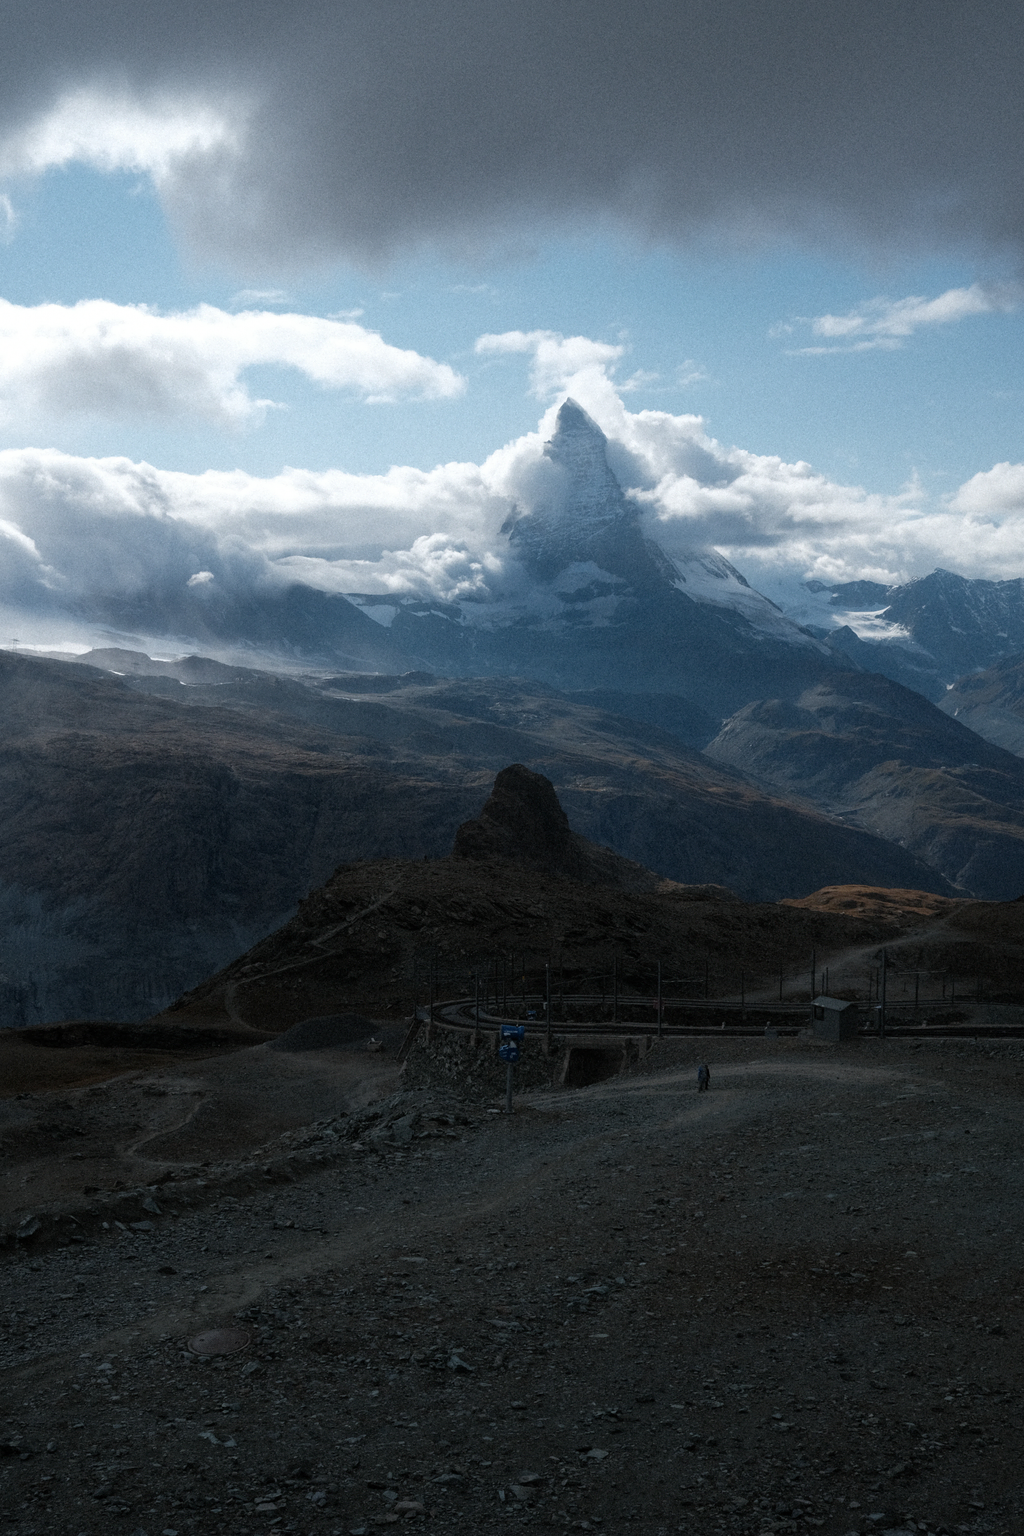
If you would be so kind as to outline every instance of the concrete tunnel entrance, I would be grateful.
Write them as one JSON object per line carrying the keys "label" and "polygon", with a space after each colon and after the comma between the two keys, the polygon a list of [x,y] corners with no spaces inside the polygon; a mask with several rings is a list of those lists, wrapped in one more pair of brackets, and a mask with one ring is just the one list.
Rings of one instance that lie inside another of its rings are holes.
{"label": "concrete tunnel entrance", "polygon": [[562,1086],[569,1088],[579,1088],[598,1083],[619,1074],[625,1065],[625,1052],[621,1047],[571,1046],[567,1049],[561,1077]]}

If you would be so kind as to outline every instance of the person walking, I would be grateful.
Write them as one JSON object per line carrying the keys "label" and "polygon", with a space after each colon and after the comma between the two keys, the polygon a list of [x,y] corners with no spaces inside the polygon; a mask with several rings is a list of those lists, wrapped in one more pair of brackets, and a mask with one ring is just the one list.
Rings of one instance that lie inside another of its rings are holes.
{"label": "person walking", "polygon": [[697,1072],[697,1086],[698,1092],[703,1092],[708,1090],[710,1082],[710,1070],[708,1065],[702,1062],[698,1065]]}

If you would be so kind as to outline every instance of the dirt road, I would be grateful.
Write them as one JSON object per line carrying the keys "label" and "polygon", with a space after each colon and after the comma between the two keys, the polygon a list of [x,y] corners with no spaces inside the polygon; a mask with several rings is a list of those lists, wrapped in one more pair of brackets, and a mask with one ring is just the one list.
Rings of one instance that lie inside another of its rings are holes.
{"label": "dirt road", "polygon": [[[0,1484],[5,1536],[176,1536],[359,1533],[398,1523],[484,1536],[523,1524],[623,1534],[945,1531],[1014,1536],[1024,1528],[1021,1359],[1024,1052],[1019,1044],[771,1041],[666,1042],[635,1073],[580,1091],[524,1095],[510,1121],[479,1104],[467,1115],[424,1090],[350,1126],[324,1127],[295,1180],[174,1209],[157,1190],[148,1230],[99,1229],[87,1241],[7,1261],[3,1273],[5,1394]],[[187,1338],[220,1325],[246,1329],[252,1342],[238,1354],[201,1360],[186,1349]],[[694,1072],[700,1047],[710,1052],[711,1092],[697,1097]]]}

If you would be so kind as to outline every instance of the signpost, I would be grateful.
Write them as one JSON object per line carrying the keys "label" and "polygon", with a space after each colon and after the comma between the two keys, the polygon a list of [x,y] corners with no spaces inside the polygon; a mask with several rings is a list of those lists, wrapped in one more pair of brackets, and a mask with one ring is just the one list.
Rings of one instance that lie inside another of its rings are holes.
{"label": "signpost", "polygon": [[520,1059],[520,1046],[525,1038],[525,1025],[502,1024],[500,1032],[499,1058],[507,1063],[506,1092],[506,1113],[510,1115],[512,1111],[513,1079],[514,1064]]}

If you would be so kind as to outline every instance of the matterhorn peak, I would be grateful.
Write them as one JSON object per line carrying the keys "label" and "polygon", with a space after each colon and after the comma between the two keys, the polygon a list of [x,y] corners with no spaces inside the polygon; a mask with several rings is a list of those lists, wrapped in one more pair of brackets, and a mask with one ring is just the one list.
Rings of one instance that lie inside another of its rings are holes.
{"label": "matterhorn peak", "polygon": [[544,455],[568,474],[569,482],[562,510],[564,516],[577,519],[580,515],[606,523],[609,517],[626,511],[622,489],[607,461],[607,437],[599,426],[577,402],[568,397],[558,411],[554,436],[544,445]]}
{"label": "matterhorn peak", "polygon": [[544,447],[544,455],[565,474],[557,495],[529,512],[515,512],[504,526],[517,555],[535,577],[548,581],[570,566],[591,564],[606,572],[632,581],[653,575],[650,553],[639,529],[639,509],[627,499],[606,457],[607,439],[601,428],[576,401],[568,397],[558,410],[555,433]]}

